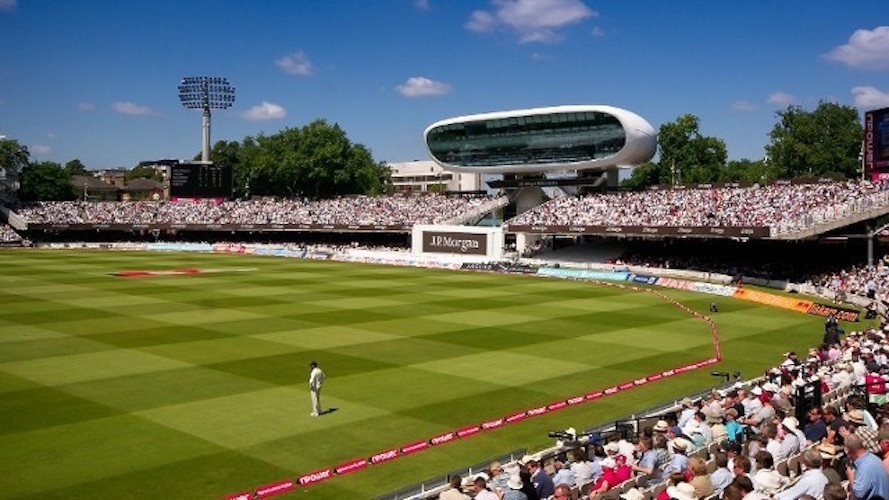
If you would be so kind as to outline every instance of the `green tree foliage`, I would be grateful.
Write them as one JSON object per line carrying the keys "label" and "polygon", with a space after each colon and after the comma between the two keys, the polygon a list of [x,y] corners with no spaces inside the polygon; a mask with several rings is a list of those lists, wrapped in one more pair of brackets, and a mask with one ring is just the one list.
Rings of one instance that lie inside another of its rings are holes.
{"label": "green tree foliage", "polygon": [[79,175],[83,175],[87,174],[87,169],[85,165],[78,159],[73,159],[65,164],[64,168],[69,176]]}
{"label": "green tree foliage", "polygon": [[374,162],[371,152],[364,145],[352,143],[340,127],[319,119],[301,128],[287,128],[272,135],[247,136],[241,143],[220,141],[215,144],[209,156],[214,163],[230,165],[233,169],[236,196],[251,195],[293,197],[326,198],[349,194],[378,194],[387,191],[390,173],[383,163]]}
{"label": "green tree foliage", "polygon": [[860,162],[859,157],[863,132],[856,107],[821,101],[813,112],[805,111],[801,107],[792,105],[782,111],[777,112],[778,121],[769,134],[771,141],[766,147],[766,151],[777,175],[787,179],[801,177],[837,175],[848,178],[853,178],[860,174]]}
{"label": "green tree foliage", "polygon": [[19,198],[23,200],[32,201],[61,200],[69,200],[74,199],[74,191],[70,181],[71,177],[64,167],[60,163],[45,161],[30,163],[24,167],[20,176],[21,187],[19,193]]}
{"label": "green tree foliage", "polygon": [[127,182],[137,178],[143,178],[152,179],[160,182],[163,178],[162,174],[158,170],[151,166],[145,165],[138,165],[127,172],[124,177]]}
{"label": "green tree foliage", "polygon": [[27,147],[19,144],[16,140],[10,139],[0,139],[0,193],[14,191],[22,170],[29,164],[30,155]]}
{"label": "green tree foliage", "polygon": [[726,167],[727,153],[725,142],[721,139],[701,135],[699,118],[691,113],[679,117],[676,121],[662,124],[659,130],[658,141],[660,155],[658,162],[650,162],[636,168],[630,178],[624,181],[624,186],[641,187],[657,184],[667,184],[677,181],[689,183],[715,182],[720,180]]}

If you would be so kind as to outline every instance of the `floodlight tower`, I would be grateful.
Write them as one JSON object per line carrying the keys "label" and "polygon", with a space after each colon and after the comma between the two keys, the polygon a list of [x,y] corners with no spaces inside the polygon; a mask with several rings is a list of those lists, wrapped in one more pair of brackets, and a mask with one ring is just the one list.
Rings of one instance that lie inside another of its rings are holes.
{"label": "floodlight tower", "polygon": [[205,77],[186,77],[182,79],[178,88],[180,101],[186,109],[203,109],[202,120],[203,141],[202,148],[202,162],[209,162],[210,144],[210,125],[211,109],[226,109],[232,106],[235,99],[235,88],[230,85],[227,78],[217,77]]}

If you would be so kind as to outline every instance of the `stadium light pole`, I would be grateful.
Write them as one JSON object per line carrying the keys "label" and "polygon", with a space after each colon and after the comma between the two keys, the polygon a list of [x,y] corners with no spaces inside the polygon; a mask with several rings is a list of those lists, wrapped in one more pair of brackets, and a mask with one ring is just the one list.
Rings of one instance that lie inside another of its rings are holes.
{"label": "stadium light pole", "polygon": [[211,109],[226,109],[232,106],[235,99],[235,88],[231,86],[226,78],[200,76],[202,77],[186,77],[182,79],[178,88],[180,101],[183,106],[188,109],[202,109],[202,129],[203,133],[202,152],[202,162],[209,162],[210,146],[210,127]]}

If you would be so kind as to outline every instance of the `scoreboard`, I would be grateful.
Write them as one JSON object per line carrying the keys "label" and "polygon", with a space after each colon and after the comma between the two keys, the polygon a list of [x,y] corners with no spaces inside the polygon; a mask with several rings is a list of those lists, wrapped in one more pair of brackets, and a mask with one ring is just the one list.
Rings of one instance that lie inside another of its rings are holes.
{"label": "scoreboard", "polygon": [[217,165],[201,163],[175,163],[170,166],[170,198],[201,198],[230,199],[233,191],[233,183],[232,168],[227,165]]}

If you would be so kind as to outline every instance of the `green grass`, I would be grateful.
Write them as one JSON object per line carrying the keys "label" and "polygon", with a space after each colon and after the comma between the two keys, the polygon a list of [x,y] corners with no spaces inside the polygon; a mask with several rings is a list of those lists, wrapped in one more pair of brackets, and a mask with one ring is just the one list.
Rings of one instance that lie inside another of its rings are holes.
{"label": "green grass", "polygon": [[[0,471],[0,498],[214,498],[330,466],[418,440],[712,356],[711,336],[706,324],[651,294],[561,280],[242,256],[17,250],[0,252]],[[671,400],[716,383],[708,368],[532,419],[333,479],[284,496],[294,498],[369,498],[518,447],[540,448],[550,444],[546,430],[590,426],[644,407]],[[802,351],[820,340],[822,319],[720,297],[719,324],[724,360],[716,369],[754,376],[780,361],[780,353],[790,349]],[[329,376],[321,400],[338,411],[311,419],[306,380],[309,360],[318,360]],[[182,268],[228,269],[233,271],[195,276],[112,277],[114,271]],[[666,294],[703,313],[714,297],[665,289]]]}

